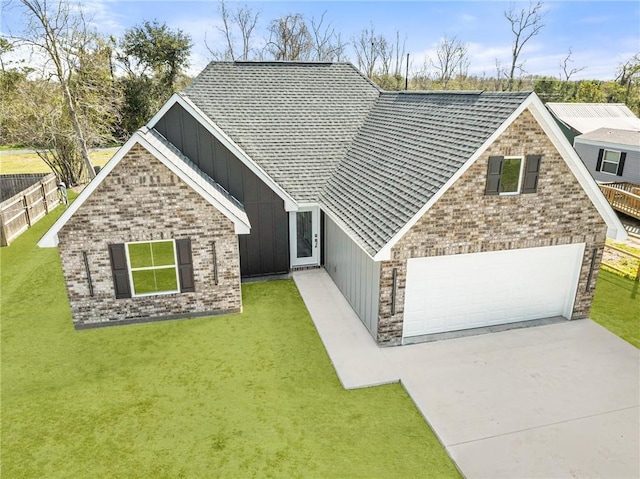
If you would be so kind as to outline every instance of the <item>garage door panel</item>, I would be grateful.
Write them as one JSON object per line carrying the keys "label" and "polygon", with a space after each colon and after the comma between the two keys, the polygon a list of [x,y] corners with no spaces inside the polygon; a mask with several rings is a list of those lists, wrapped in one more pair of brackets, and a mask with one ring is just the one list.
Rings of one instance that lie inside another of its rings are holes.
{"label": "garage door panel", "polygon": [[412,259],[408,260],[407,271],[403,333],[404,337],[529,320],[559,315],[570,316],[584,250],[584,244],[536,248]]}

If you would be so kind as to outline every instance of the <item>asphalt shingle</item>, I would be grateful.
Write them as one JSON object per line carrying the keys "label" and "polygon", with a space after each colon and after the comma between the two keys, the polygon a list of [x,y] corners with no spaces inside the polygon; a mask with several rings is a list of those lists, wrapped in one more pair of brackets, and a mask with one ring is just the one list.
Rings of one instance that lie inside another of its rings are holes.
{"label": "asphalt shingle", "polygon": [[383,92],[347,63],[231,62],[213,62],[199,74],[184,94],[207,115],[298,202],[319,202],[337,216],[365,250],[374,256],[455,173],[517,108],[530,93],[461,92]]}
{"label": "asphalt shingle", "polygon": [[207,115],[280,185],[299,202],[318,201],[318,196],[326,181],[342,158],[379,95],[379,89],[348,63],[230,62],[215,62],[208,65],[183,93]]}
{"label": "asphalt shingle", "polygon": [[401,229],[480,147],[530,94],[525,92],[511,93],[471,92],[386,92],[381,94],[378,101],[356,136],[352,145],[328,182],[321,196],[321,203],[339,217],[365,250],[374,255]]}

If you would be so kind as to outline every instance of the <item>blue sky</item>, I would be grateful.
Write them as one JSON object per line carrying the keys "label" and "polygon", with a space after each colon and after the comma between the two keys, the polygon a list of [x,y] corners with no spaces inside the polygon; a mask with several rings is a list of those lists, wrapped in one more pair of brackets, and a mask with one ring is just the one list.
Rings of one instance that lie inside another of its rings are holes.
{"label": "blue sky", "polygon": [[[505,66],[509,64],[512,35],[509,24],[502,14],[511,4],[500,1],[397,1],[358,1],[240,2],[228,1],[230,8],[247,4],[260,12],[258,36],[263,36],[270,20],[289,13],[301,13],[307,17],[319,18],[326,10],[325,21],[330,21],[346,41],[372,24],[377,32],[393,38],[397,29],[407,37],[407,50],[411,55],[413,68],[419,68],[427,56],[432,55],[438,42],[445,35],[454,36],[469,45],[470,73],[495,75],[496,58]],[[544,5],[545,17],[542,32],[528,43],[522,53],[525,71],[534,74],[559,76],[561,62],[571,46],[575,68],[586,68],[573,78],[613,79],[617,65],[640,51],[640,1],[545,1]],[[94,0],[80,2],[92,17],[98,29],[107,34],[119,36],[128,28],[143,21],[156,19],[191,35],[194,45],[190,73],[195,75],[211,59],[203,40],[214,46],[220,38],[216,28],[220,23],[217,1],[139,1]],[[2,8],[2,34],[20,29],[20,20],[15,8]]]}

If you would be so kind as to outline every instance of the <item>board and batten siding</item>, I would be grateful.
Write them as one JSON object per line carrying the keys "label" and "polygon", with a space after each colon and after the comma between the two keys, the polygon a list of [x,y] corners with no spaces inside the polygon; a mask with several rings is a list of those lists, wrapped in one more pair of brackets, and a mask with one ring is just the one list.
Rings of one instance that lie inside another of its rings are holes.
{"label": "board and batten siding", "polygon": [[374,261],[345,234],[330,218],[325,215],[324,244],[324,264],[326,270],[374,338],[377,333],[379,294],[380,263]]}
{"label": "board and batten siding", "polygon": [[284,201],[195,119],[179,105],[175,104],[153,127],[202,170],[243,204],[251,225],[251,234],[239,236],[240,264],[242,277],[285,273],[289,271],[289,220],[284,205]]}
{"label": "board and batten siding", "polygon": [[[574,146],[576,151],[595,180],[599,182],[626,182],[640,184],[640,151],[633,149],[633,146],[626,149],[621,145],[617,145],[605,146],[605,144],[599,145],[590,144],[581,142],[580,139],[576,139]],[[626,152],[626,156],[623,171],[621,176],[604,172],[595,171],[600,148],[613,151]]]}

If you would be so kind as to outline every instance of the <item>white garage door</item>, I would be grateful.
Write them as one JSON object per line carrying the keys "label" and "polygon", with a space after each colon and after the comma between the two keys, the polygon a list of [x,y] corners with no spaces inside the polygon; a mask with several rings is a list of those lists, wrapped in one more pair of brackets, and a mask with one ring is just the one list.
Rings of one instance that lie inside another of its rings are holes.
{"label": "white garage door", "polygon": [[558,316],[570,317],[574,301],[585,244],[573,244],[558,246],[410,259],[407,265],[403,333],[405,337],[444,332]]}

